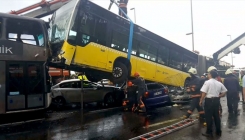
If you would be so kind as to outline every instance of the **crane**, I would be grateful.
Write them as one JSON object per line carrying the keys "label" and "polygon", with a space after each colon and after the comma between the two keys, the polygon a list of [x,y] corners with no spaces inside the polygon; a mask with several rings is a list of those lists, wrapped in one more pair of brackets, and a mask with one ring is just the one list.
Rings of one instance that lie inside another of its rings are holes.
{"label": "crane", "polygon": [[40,0],[42,1],[35,4],[29,6],[16,11],[13,10],[9,12],[9,14],[13,14],[25,16],[35,18],[41,18],[51,14],[62,6],[72,0],[52,0],[48,1],[44,0]]}

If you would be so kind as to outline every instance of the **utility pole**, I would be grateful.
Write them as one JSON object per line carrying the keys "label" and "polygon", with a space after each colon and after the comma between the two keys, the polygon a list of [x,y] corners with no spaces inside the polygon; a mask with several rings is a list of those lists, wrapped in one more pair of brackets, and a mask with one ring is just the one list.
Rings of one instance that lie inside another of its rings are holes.
{"label": "utility pole", "polygon": [[130,10],[134,10],[134,21],[136,24],[136,9],[135,8],[131,8]]}
{"label": "utility pole", "polygon": [[192,4],[192,0],[190,0],[191,4],[191,18],[192,32],[192,51],[194,51],[194,35],[193,22],[193,13]]}
{"label": "utility pole", "polygon": [[192,4],[192,0],[190,0],[191,6],[190,4],[191,8],[191,24],[192,32],[190,33],[185,34],[188,35],[192,35],[192,51],[194,52],[195,51],[194,48],[194,35],[193,22],[193,13]]}
{"label": "utility pole", "polygon": [[[231,52],[231,59],[232,63],[231,64],[233,68],[233,49]],[[232,39],[231,35],[226,35],[230,37],[230,41],[232,41]]]}

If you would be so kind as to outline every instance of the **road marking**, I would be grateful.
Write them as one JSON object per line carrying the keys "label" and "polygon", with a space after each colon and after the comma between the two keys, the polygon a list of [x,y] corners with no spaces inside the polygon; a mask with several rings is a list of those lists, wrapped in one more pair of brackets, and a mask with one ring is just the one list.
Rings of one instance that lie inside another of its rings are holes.
{"label": "road marking", "polygon": [[88,114],[97,113],[102,112],[111,111],[112,110],[123,109],[123,107],[114,107],[112,108],[102,109],[100,110],[88,111],[89,112],[85,114]]}
{"label": "road marking", "polygon": [[[177,121],[183,119],[184,119],[184,117],[180,117],[180,118],[173,119],[164,121],[157,123],[152,124],[147,126],[142,127],[144,128],[156,127],[154,126],[156,126],[165,124]],[[192,117],[196,117],[200,114],[193,114]]]}
{"label": "road marking", "polygon": [[0,127],[10,126],[23,124],[33,122],[42,121],[46,119],[44,118],[39,118],[41,119],[36,119],[24,121],[14,122],[12,123],[0,124]]}

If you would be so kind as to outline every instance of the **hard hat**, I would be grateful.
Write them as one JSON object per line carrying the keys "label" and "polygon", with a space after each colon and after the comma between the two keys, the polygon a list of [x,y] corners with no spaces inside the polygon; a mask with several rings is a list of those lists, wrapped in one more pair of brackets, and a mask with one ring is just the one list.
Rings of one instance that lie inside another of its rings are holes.
{"label": "hard hat", "polygon": [[138,72],[135,72],[134,75],[134,77],[140,76]]}
{"label": "hard hat", "polygon": [[207,70],[207,72],[209,72],[213,70],[217,70],[217,68],[213,66],[210,66]]}
{"label": "hard hat", "polygon": [[194,68],[190,68],[188,72],[195,75],[197,74],[197,70]]}
{"label": "hard hat", "polygon": [[232,74],[234,72],[230,69],[228,69],[225,73],[225,75]]}
{"label": "hard hat", "polygon": [[128,81],[127,85],[130,86],[132,86],[133,85],[131,81]]}

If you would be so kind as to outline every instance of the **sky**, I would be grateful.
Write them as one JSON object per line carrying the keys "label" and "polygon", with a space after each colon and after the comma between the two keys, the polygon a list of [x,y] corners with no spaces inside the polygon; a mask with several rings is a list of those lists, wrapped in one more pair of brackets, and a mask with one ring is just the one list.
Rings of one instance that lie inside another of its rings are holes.
{"label": "sky", "polygon": [[[201,55],[210,56],[215,52],[226,45],[231,41],[229,35],[231,35],[231,39],[234,39],[245,32],[245,7],[244,9],[245,1],[243,0],[192,0],[193,14],[194,40],[194,46],[195,50],[199,51]],[[185,35],[191,32],[191,9],[190,0],[129,0],[128,5],[128,15],[134,22],[134,15],[136,18],[136,24],[137,24],[169,40],[187,49],[192,50],[192,35]],[[17,10],[41,1],[42,0],[1,0],[0,12],[8,12],[12,10]],[[240,60],[245,60],[245,46],[241,46],[241,55],[233,54],[233,59],[235,67],[245,67],[245,62]],[[95,3],[107,9],[111,0],[91,0]],[[221,59],[231,64],[231,56],[229,55]],[[116,5],[112,5],[111,11],[117,14],[118,12]],[[133,10],[129,8],[135,8],[135,15]]]}

